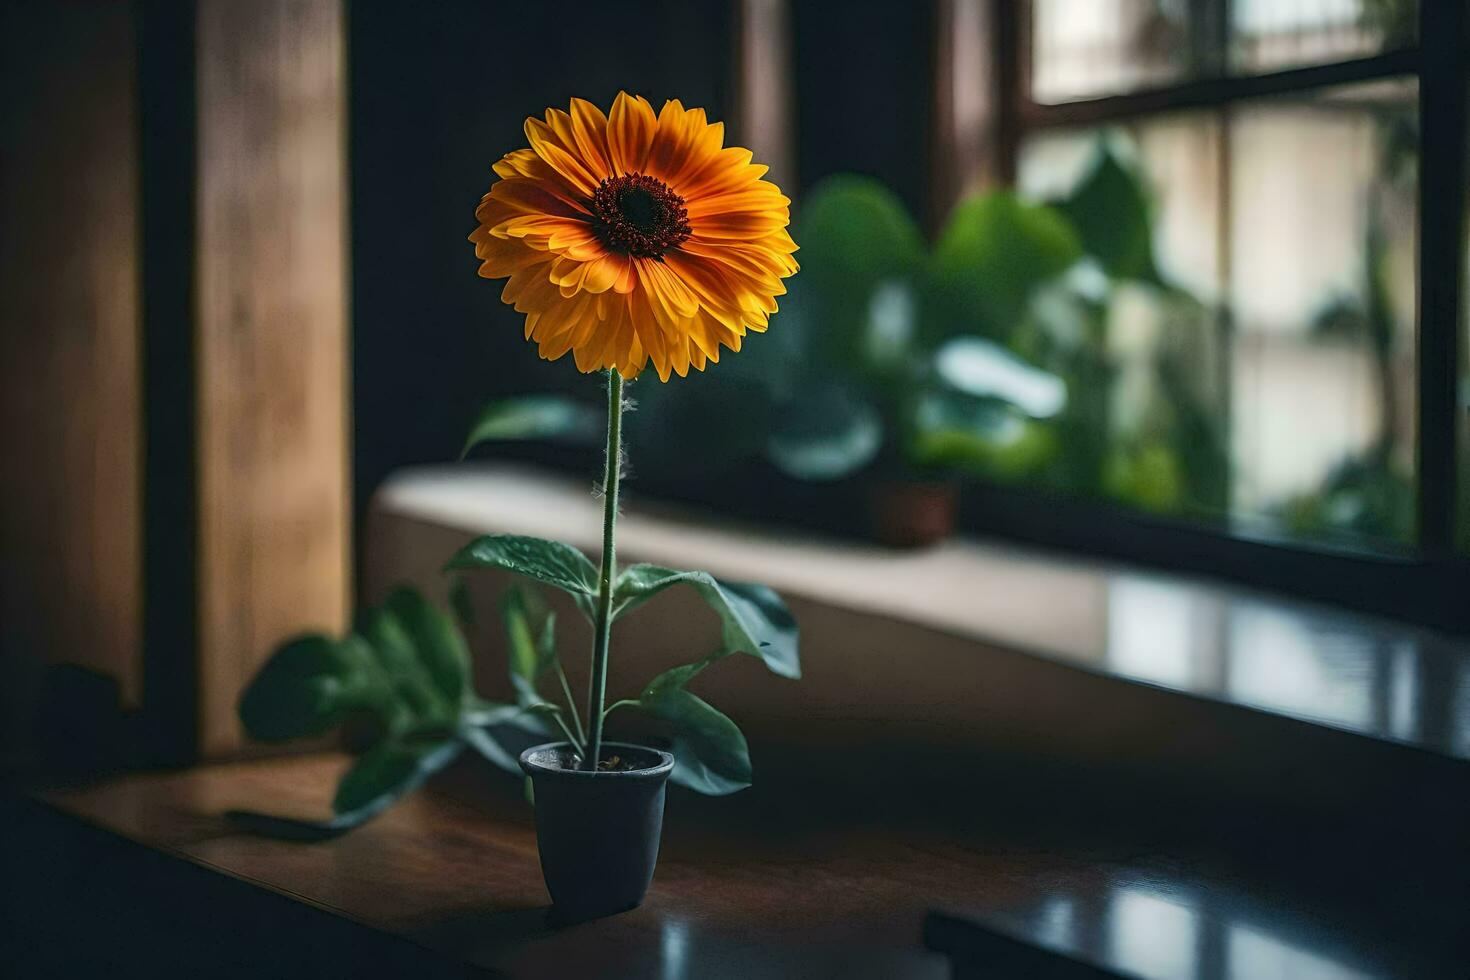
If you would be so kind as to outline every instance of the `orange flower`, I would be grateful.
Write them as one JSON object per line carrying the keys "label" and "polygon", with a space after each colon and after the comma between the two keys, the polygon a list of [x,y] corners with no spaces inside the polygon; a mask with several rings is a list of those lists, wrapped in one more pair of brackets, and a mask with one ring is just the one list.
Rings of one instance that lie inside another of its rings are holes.
{"label": "orange flower", "polygon": [[705,112],[668,100],[656,116],[648,100],[622,92],[607,115],[586,100],[572,99],[569,113],[554,108],[524,124],[530,147],[509,153],[493,166],[498,178],[475,211],[479,226],[471,236],[484,278],[509,277],[501,298],[526,315],[525,336],[537,342],[540,356],[553,361],[571,351],[581,372],[615,368],[625,379],[635,377],[651,358],[661,381],[718,360],[721,346],[739,352],[746,330],[764,332],[785,288],[780,280],[797,272],[796,246],[787,230],[790,203],[745,149],[724,146],[724,124],[707,122]]}

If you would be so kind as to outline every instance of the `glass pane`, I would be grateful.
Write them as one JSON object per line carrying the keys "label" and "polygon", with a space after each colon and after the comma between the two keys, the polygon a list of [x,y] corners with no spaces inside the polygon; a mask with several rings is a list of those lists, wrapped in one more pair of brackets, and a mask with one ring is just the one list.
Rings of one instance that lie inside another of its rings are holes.
{"label": "glass pane", "polygon": [[1123,93],[1180,80],[1189,75],[1190,20],[1184,13],[1185,4],[1163,0],[1036,0],[1032,27],[1033,55],[1032,94],[1036,102],[1051,103]]}
{"label": "glass pane", "polygon": [[1106,145],[1142,174],[1151,206],[1151,238],[1160,285],[1111,281],[1090,287],[1105,310],[1101,330],[1104,367],[1085,378],[1071,373],[1073,406],[1104,414],[1106,446],[1090,479],[1069,487],[1164,513],[1221,518],[1239,531],[1372,546],[1407,544],[1412,535],[1413,509],[1417,160],[1416,87],[1396,80],[1205,111],[1154,117],[1104,132],[1051,132],[1034,135],[1022,148],[1019,181],[1023,194],[1039,200],[1066,201]]}
{"label": "glass pane", "polygon": [[1231,63],[1234,70],[1243,73],[1254,73],[1350,59],[1412,44],[1417,34],[1417,0],[1234,0],[1230,5],[1232,37]]}
{"label": "glass pane", "polygon": [[[1218,301],[1221,286],[1220,239],[1220,126],[1217,114],[1183,113],[1150,117],[1124,130],[1126,138],[1117,146],[1132,158],[1147,179],[1153,201],[1152,234],[1156,260],[1166,280],[1182,285],[1205,303]],[[1017,179],[1023,195],[1040,200],[1060,200],[1078,183],[1095,156],[1098,138],[1097,132],[1057,131],[1040,133],[1024,142]]]}
{"label": "glass pane", "polygon": [[1088,417],[1089,424],[1063,425],[1062,453],[1071,455],[1061,489],[1102,496],[1157,513],[1225,520],[1227,500],[1225,421],[1227,392],[1220,300],[1222,293],[1222,127],[1218,113],[1185,113],[1150,117],[1124,129],[1042,133],[1024,143],[1018,181],[1023,195],[1039,200],[1065,201],[1094,168],[1103,147],[1144,181],[1150,212],[1149,232],[1158,280],[1074,276],[1076,288],[1098,306],[1095,348],[1075,347],[1065,356],[1043,364],[1069,380],[1072,412]]}
{"label": "glass pane", "polygon": [[1049,104],[1121,94],[1229,73],[1253,74],[1358,58],[1414,44],[1417,34],[1418,0],[1034,0],[1031,28],[1032,97],[1037,103]]}
{"label": "glass pane", "polygon": [[1414,386],[1417,166],[1416,90],[1411,82],[1347,88],[1239,108],[1230,120],[1229,303],[1234,325],[1232,384],[1233,512],[1242,525],[1312,536],[1354,535],[1408,543],[1413,531]]}

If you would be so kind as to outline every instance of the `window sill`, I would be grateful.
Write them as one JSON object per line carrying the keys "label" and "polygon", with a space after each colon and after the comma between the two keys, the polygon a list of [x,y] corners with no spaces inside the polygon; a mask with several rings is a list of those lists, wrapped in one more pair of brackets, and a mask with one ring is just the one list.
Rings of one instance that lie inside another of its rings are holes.
{"label": "window sill", "polygon": [[[720,577],[769,583],[799,607],[817,610],[816,620],[804,619],[808,683],[823,683],[819,664],[836,633],[849,644],[844,674],[864,672],[863,650],[874,646],[848,613],[903,642],[903,659],[938,648],[1022,655],[1102,677],[1470,761],[1470,643],[1411,627],[1170,575],[1138,571],[1120,565],[1066,558],[1016,545],[957,539],[921,551],[900,551],[720,520],[686,509],[637,500],[635,483],[619,527],[620,559],[707,570]],[[438,564],[466,535],[497,532],[563,539],[595,556],[600,546],[600,504],[585,483],[522,466],[482,464],[405,470],[387,481],[374,500],[367,545],[365,585],[376,596],[404,577],[433,588]],[[842,705],[877,720],[905,720],[933,727],[971,723],[977,702],[966,703],[964,673],[945,675],[939,658],[887,685],[877,673],[861,691],[852,684]]]}

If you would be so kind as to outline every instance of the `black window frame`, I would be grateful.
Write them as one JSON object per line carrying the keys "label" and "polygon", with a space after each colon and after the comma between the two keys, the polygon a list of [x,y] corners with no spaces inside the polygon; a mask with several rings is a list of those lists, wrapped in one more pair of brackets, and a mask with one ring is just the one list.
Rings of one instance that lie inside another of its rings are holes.
{"label": "black window frame", "polygon": [[[1179,110],[1203,109],[1351,83],[1403,77],[1417,77],[1419,90],[1420,157],[1418,235],[1416,535],[1408,554],[1371,553],[1324,542],[1249,539],[1219,527],[1164,518],[1096,500],[1040,498],[1036,493],[977,484],[966,488],[965,524],[970,529],[1169,569],[1222,577],[1272,592],[1285,592],[1459,632],[1470,632],[1470,557],[1457,550],[1457,456],[1464,425],[1457,395],[1465,308],[1467,139],[1466,111],[1470,55],[1469,4],[1420,0],[1417,44],[1363,57],[1255,74],[1227,74],[1051,105],[1030,99],[1032,0],[986,0],[993,74],[992,171],[1003,184],[1015,184],[1020,143],[1025,135],[1042,130],[1105,125]],[[1228,19],[1230,0],[1210,6]]]}

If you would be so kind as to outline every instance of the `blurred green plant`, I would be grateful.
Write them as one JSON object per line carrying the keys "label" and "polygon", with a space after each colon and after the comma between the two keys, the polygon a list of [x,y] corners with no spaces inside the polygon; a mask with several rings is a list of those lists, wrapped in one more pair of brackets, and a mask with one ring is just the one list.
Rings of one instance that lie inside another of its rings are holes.
{"label": "blurred green plant", "polygon": [[1076,234],[1056,210],[1001,192],[970,198],[956,208],[933,250],[926,250],[917,226],[894,194],[872,178],[839,175],[814,187],[796,223],[804,274],[783,307],[797,310],[803,354],[792,362],[801,379],[777,414],[783,420],[767,447],[778,468],[799,479],[841,479],[871,465],[892,474],[970,471],[998,479],[1019,479],[1044,466],[1056,446],[1038,420],[1053,419],[1067,404],[1063,381],[1034,367],[1004,345],[1005,326],[1021,316],[1037,288],[1069,267],[1082,254]]}
{"label": "blurred green plant", "polygon": [[1363,345],[1371,354],[1376,403],[1379,407],[1378,431],[1367,451],[1340,461],[1316,490],[1289,498],[1276,509],[1290,534],[1318,536],[1344,531],[1366,537],[1407,542],[1413,537],[1416,499],[1413,479],[1394,458],[1399,426],[1393,362],[1396,331],[1387,241],[1379,217],[1370,209],[1363,245],[1363,296],[1337,296],[1319,312],[1313,331],[1320,338],[1344,338]]}
{"label": "blurred green plant", "polygon": [[1418,32],[1418,9],[1420,3],[1433,3],[1439,0],[1360,0],[1359,22],[1361,26],[1378,35],[1384,48],[1388,49],[1409,45],[1416,40]]}
{"label": "blurred green plant", "polygon": [[[1102,138],[1080,181],[1060,199],[1035,203],[1003,189],[974,195],[956,205],[929,253],[898,198],[873,179],[841,175],[822,182],[809,194],[797,222],[804,274],[783,302],[786,329],[800,328],[799,355],[788,359],[794,395],[777,407],[778,428],[770,456],[783,471],[802,479],[840,479],[868,465],[916,473],[953,473],[1090,495],[1105,494],[1137,507],[1168,513],[1219,514],[1225,505],[1228,476],[1224,421],[1202,395],[1200,354],[1217,317],[1159,273],[1152,246],[1152,199],[1146,183],[1111,138]],[[1114,394],[1123,367],[1109,323],[1123,294],[1151,306],[1161,337],[1141,363],[1133,356],[1128,379],[1150,396],[1131,428],[1115,421]],[[792,464],[794,444],[820,466]],[[882,423],[882,439],[871,434],[875,418]]]}
{"label": "blurred green plant", "polygon": [[[337,785],[331,820],[316,821],[244,811],[231,812],[231,819],[260,833],[289,839],[316,840],[337,836],[366,822],[455,760],[467,747],[507,772],[520,775],[519,753],[558,731],[579,753],[587,750],[588,730],[557,653],[555,614],[534,586],[518,583],[508,589],[501,604],[508,674],[515,703],[483,700],[473,689],[469,647],[462,631],[474,619],[466,588],[457,579],[450,593],[459,624],[410,587],[399,588],[383,604],[365,611],[355,629],[339,639],[315,633],[291,640],[276,651],[249,685],[240,703],[239,715],[250,737],[269,743],[321,736],[342,728],[360,753]],[[613,702],[602,716],[622,708],[641,712],[668,742],[676,761],[670,779],[703,794],[725,795],[750,785],[751,769],[746,739],[732,720],[686,689],[689,682],[713,663],[737,652],[755,656],[778,675],[798,678],[797,625],[778,596],[765,586],[720,581],[701,572],[681,572],[653,565],[631,565],[618,575],[613,598],[613,618],[629,613],[668,588],[687,584],[714,610],[721,624],[721,644],[706,657],[655,676],[636,698]],[[498,568],[568,591],[578,609],[590,616],[596,569],[579,551],[561,543],[494,534],[472,541],[449,562],[449,569]]]}

